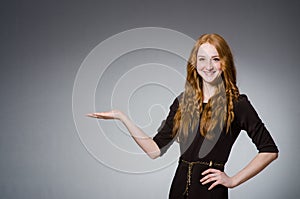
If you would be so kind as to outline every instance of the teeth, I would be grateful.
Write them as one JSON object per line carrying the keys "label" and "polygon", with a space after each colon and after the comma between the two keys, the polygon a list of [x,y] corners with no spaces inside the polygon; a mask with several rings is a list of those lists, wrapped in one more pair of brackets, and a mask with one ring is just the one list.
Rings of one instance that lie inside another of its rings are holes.
{"label": "teeth", "polygon": [[214,71],[210,72],[204,72],[205,74],[210,75],[214,74],[216,72]]}

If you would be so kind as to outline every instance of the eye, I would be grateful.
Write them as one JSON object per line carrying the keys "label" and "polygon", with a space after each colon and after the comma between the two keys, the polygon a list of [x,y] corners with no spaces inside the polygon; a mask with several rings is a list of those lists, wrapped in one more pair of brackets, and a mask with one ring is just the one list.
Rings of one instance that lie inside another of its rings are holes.
{"label": "eye", "polygon": [[199,61],[205,61],[205,58],[199,58]]}
{"label": "eye", "polygon": [[218,58],[213,58],[214,63],[215,62],[219,62],[221,60]]}

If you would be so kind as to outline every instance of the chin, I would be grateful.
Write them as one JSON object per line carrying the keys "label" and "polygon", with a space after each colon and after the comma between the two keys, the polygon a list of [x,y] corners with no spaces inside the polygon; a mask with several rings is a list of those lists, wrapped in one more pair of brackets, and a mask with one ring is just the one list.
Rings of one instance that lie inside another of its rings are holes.
{"label": "chin", "polygon": [[204,82],[211,84],[212,84],[218,81],[216,81],[217,79],[217,77],[212,77],[214,78],[201,78],[205,81]]}

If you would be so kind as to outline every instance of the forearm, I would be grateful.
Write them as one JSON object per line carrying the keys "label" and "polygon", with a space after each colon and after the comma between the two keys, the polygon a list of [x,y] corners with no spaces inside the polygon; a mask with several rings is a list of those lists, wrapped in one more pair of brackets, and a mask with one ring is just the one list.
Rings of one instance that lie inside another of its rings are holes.
{"label": "forearm", "polygon": [[268,165],[274,160],[278,157],[278,153],[258,153],[248,165],[235,175],[232,177],[233,183],[233,187],[235,187],[239,185],[248,180],[256,175],[260,172]]}
{"label": "forearm", "polygon": [[138,127],[125,115],[122,115],[122,117],[120,119],[126,127],[131,135],[135,141],[148,156],[153,159],[157,158],[160,154],[160,150],[156,143],[154,142],[152,138],[147,135]]}

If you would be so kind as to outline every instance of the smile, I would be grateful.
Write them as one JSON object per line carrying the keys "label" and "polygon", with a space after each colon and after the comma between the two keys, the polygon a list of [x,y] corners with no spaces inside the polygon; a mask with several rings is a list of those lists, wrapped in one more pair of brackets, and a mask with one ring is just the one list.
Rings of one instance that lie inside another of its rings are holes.
{"label": "smile", "polygon": [[214,75],[216,72],[217,71],[203,71],[205,75],[210,76]]}

